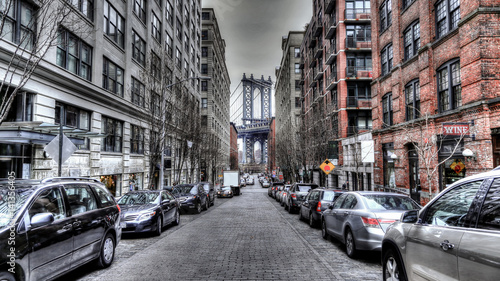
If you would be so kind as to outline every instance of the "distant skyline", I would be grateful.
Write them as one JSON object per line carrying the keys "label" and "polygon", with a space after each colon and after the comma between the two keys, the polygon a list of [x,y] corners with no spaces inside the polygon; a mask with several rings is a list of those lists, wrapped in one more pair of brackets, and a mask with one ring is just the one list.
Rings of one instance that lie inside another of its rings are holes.
{"label": "distant skyline", "polygon": [[[306,24],[310,22],[312,15],[312,0],[202,0],[202,8],[214,8],[222,38],[226,41],[226,62],[231,82],[231,94],[235,91],[240,83],[244,72],[249,78],[252,73],[257,80],[263,75],[266,81],[269,77],[275,84],[275,70],[280,64],[282,55],[281,42],[283,36],[287,36],[289,31],[303,31]],[[242,90],[241,85],[237,91]]]}

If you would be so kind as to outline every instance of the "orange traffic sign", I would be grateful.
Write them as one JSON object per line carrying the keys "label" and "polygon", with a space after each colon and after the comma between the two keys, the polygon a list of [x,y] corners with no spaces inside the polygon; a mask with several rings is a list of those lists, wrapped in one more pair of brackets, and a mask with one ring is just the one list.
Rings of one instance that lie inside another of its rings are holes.
{"label": "orange traffic sign", "polygon": [[335,167],[327,158],[320,166],[320,167],[327,176]]}

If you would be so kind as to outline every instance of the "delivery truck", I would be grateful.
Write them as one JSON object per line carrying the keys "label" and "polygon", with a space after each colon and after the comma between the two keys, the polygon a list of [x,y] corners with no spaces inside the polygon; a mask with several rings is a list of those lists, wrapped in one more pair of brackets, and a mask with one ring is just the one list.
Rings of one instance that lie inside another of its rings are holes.
{"label": "delivery truck", "polygon": [[223,185],[226,186],[230,186],[233,192],[233,195],[239,195],[241,194],[240,189],[240,174],[238,170],[225,170],[227,171],[223,171],[223,181],[224,181]]}

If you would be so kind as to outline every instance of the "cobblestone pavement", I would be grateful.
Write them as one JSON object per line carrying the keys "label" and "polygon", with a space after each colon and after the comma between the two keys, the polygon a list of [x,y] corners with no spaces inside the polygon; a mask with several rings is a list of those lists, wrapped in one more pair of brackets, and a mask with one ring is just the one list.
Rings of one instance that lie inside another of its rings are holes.
{"label": "cobblestone pavement", "polygon": [[300,221],[297,214],[289,214],[273,199],[267,196],[267,189],[261,188],[257,180],[255,186],[248,186],[242,189],[242,195],[229,199],[217,199],[215,206],[199,215],[181,215],[181,225],[166,229],[160,238],[146,235],[124,237],[116,249],[116,258],[110,269],[96,270],[89,265],[64,276],[60,280],[76,279],[81,280],[381,280],[380,257],[378,253],[367,253],[357,260],[353,260],[347,257],[341,243],[321,239],[321,230],[310,228],[307,223]]}

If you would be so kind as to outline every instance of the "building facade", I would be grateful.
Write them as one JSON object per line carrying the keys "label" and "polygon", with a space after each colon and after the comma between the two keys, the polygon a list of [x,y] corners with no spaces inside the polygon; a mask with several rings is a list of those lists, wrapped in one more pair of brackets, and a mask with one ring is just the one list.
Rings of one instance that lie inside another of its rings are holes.
{"label": "building facade", "polygon": [[[306,30],[301,50],[303,74],[302,81],[303,86],[302,99],[302,132],[303,162],[305,179],[330,187],[339,187],[348,179],[354,187],[360,190],[369,190],[372,185],[368,183],[372,178],[371,171],[374,163],[364,162],[354,168],[353,163],[345,162],[350,157],[344,157],[342,142],[345,138],[359,139],[358,135],[368,132],[372,129],[371,104],[372,57],[371,52],[371,18],[370,1],[313,0],[313,16]],[[318,167],[325,159],[329,159],[336,167],[326,178]],[[352,184],[356,180],[358,185]]]}
{"label": "building facade", "polygon": [[205,7],[202,11],[202,40],[201,53],[202,57],[201,68],[201,75],[205,75],[211,78],[211,81],[201,81],[201,118],[204,145],[203,145],[201,158],[201,169],[210,181],[215,182],[221,170],[229,168],[230,164],[230,84],[230,79],[226,65],[225,46],[225,42],[221,36],[216,16],[213,9]]}
{"label": "building facade", "polygon": [[282,51],[282,56],[280,66],[276,68],[275,100],[276,108],[275,112],[276,140],[276,164],[286,173],[284,176],[286,180],[297,181],[296,175],[298,175],[299,169],[298,160],[300,156],[295,153],[298,151],[297,146],[299,142],[299,138],[297,132],[301,123],[300,119],[301,101],[301,88],[300,81],[302,70],[300,67],[300,47],[304,37],[304,31],[290,31],[287,36],[283,36],[281,45]]}
{"label": "building facade", "polygon": [[424,205],[439,192],[455,181],[466,176],[491,169],[500,164],[499,143],[500,124],[498,120],[499,110],[500,76],[498,72],[500,55],[499,44],[500,17],[497,2],[440,0],[436,1],[422,0],[407,1],[371,0],[373,19],[378,22],[372,26],[373,48],[373,78],[372,89],[373,111],[373,133],[376,163],[374,179],[376,188],[405,193]]}
{"label": "building facade", "polygon": [[[61,26],[52,26],[55,46],[50,45],[34,72],[25,83],[15,77],[11,85],[2,84],[1,96],[11,95],[16,87],[20,88],[8,115],[0,126],[0,148],[2,172],[14,171],[17,177],[39,179],[56,176],[59,169],[54,156],[43,150],[57,133],[59,125],[63,124],[65,135],[78,145],[77,149],[62,166],[62,176],[97,178],[104,182],[114,195],[119,196],[132,189],[156,188],[162,185],[160,168],[164,168],[164,184],[171,184],[175,175],[186,182],[193,172],[189,172],[193,166],[175,166],[180,160],[183,140],[178,132],[183,131],[182,124],[170,121],[168,133],[163,139],[167,142],[162,163],[150,163],[151,147],[147,144],[152,135],[162,134],[152,129],[148,113],[161,111],[160,105],[176,105],[174,97],[182,95],[193,105],[191,115],[199,114],[200,96],[200,81],[192,78],[200,76],[201,52],[201,0],[131,1],[106,0],[102,2],[86,1],[61,2],[68,4],[77,2]],[[35,18],[23,18],[29,15],[43,12],[45,7],[33,7],[29,1],[14,0],[14,11],[27,8],[33,13],[12,13],[12,18],[8,18],[15,26],[11,33],[2,33],[0,48],[3,55],[0,59],[0,76],[5,77],[22,75],[22,69],[12,70],[8,65],[18,45],[27,52],[22,55],[28,58],[31,50],[37,50],[44,36],[50,37],[46,23],[34,22]],[[31,22],[28,26],[30,38],[23,40],[19,31],[25,22]],[[150,78],[162,81],[163,90],[151,87]],[[179,108],[171,107],[165,115],[180,120],[181,116],[172,114]],[[13,133],[23,135],[12,139]],[[161,90],[162,100],[157,100]],[[61,11],[54,11],[49,14],[57,14]],[[170,93],[168,99],[163,93]],[[6,177],[4,172],[0,177]]]}
{"label": "building facade", "polygon": [[238,170],[239,168],[239,160],[238,139],[238,132],[234,123],[230,122],[230,158],[229,169],[232,170]]}

